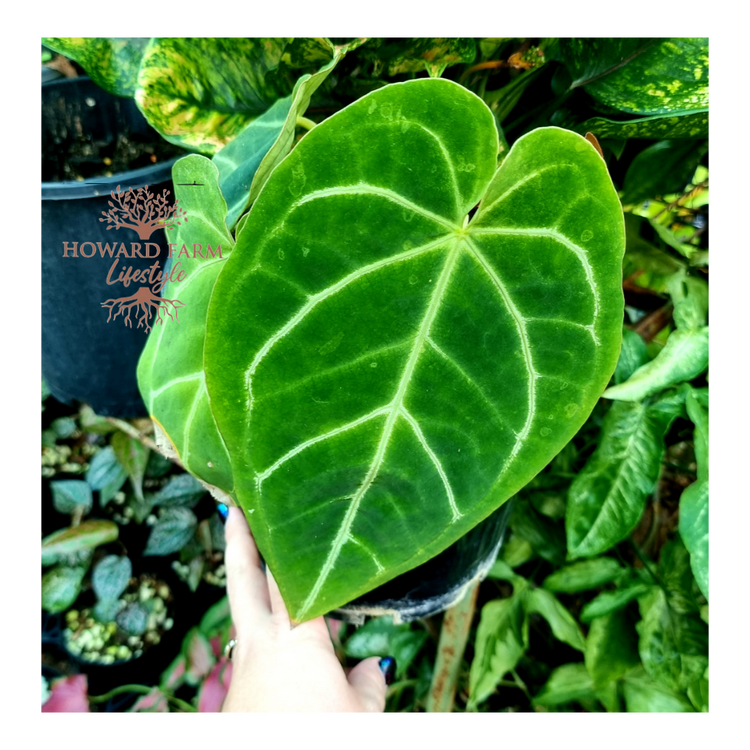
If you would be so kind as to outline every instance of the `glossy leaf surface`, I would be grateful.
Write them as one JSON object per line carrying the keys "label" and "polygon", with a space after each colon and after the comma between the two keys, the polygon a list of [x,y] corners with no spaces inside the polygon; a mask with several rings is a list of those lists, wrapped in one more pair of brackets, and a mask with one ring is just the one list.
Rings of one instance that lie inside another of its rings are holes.
{"label": "glossy leaf surface", "polygon": [[[454,82],[428,79],[387,86],[357,101],[310,131],[275,171],[258,198],[217,281],[209,307],[205,361],[213,411],[231,456],[235,491],[295,620],[304,620],[329,611],[439,553],[493,511],[543,467],[575,433],[590,412],[614,368],[619,348],[623,300],[619,282],[624,236],[621,210],[603,161],[586,140],[557,128],[536,130],[518,141],[495,175],[498,139],[492,114],[480,100]],[[469,223],[466,215],[481,198],[481,208]]]}
{"label": "glossy leaf surface", "polygon": [[[586,91],[607,106],[634,114],[647,115],[682,113],[710,108],[712,104],[713,92],[712,70],[713,56],[711,36],[699,34],[684,34],[670,36],[644,48],[642,52],[607,74],[599,76],[586,85]],[[601,52],[601,45],[611,46],[611,41],[605,37],[596,35],[591,43],[585,47],[594,60]],[[630,44],[633,37],[628,35],[616,36],[619,44]]]}
{"label": "glossy leaf surface", "polygon": [[625,119],[614,119],[602,117],[589,118],[581,124],[576,126],[576,131],[581,133],[592,132],[599,138],[638,138],[661,139],[702,138],[708,137],[708,126],[709,120],[708,109],[695,111],[677,112],[666,115],[658,115]]}
{"label": "glossy leaf surface", "polygon": [[637,402],[619,402],[614,404],[605,418],[598,447],[569,488],[566,522],[569,555],[573,557],[590,557],[604,552],[626,537],[638,523],[644,508],[645,499],[654,489],[658,476],[664,449],[663,437],[671,423],[682,411],[682,399],[676,394],[667,394],[650,407]]}

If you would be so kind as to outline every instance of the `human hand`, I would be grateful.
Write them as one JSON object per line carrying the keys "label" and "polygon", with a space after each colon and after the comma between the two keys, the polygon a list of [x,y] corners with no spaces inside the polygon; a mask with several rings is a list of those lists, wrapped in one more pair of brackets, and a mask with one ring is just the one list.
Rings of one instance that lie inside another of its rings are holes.
{"label": "human hand", "polygon": [[229,601],[238,640],[232,655],[233,668],[231,683],[222,712],[380,712],[384,710],[387,676],[389,684],[395,671],[395,659],[373,657],[362,661],[346,674],[337,658],[323,616],[291,628],[289,616],[278,587],[270,571],[263,572],[259,553],[242,511],[230,506],[225,528],[226,540],[225,560]]}

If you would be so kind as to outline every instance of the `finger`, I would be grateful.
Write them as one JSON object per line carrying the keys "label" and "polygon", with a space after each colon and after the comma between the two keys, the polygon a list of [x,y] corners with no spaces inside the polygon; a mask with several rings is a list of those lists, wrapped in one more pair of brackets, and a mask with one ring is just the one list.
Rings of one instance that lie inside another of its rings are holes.
{"label": "finger", "polygon": [[272,573],[271,569],[267,565],[266,570],[271,609],[273,616],[273,620],[278,625],[290,629],[290,621],[289,614],[279,588]]}
{"label": "finger", "polygon": [[228,594],[233,620],[241,640],[242,634],[251,630],[268,621],[271,609],[267,580],[261,568],[260,556],[242,511],[236,507],[230,507],[225,527],[226,548],[225,555]]}
{"label": "finger", "polygon": [[364,711],[369,712],[383,712],[385,707],[386,692],[387,688],[384,675],[379,666],[379,657],[372,657],[362,661],[351,670],[347,677],[349,683],[359,698]]}

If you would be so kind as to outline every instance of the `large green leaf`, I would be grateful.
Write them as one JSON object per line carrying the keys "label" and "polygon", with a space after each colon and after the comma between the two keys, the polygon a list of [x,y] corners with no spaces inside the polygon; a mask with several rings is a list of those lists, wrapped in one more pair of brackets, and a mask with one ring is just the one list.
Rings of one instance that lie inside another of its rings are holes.
{"label": "large green leaf", "polygon": [[682,412],[682,396],[670,392],[651,405],[634,402],[616,402],[605,418],[598,447],[569,488],[566,521],[569,556],[574,557],[589,557],[602,553],[627,537],[637,524],[643,512],[646,497],[654,490],[659,474],[664,447],[663,438],[672,421]]}
{"label": "large green leaf", "polygon": [[167,283],[162,292],[163,297],[183,301],[179,321],[168,320],[152,330],[138,364],[138,380],[140,391],[152,417],[168,442],[163,448],[172,449],[189,471],[207,484],[229,492],[233,486],[229,457],[211,412],[209,397],[205,387],[203,356],[207,305],[218,273],[234,246],[234,241],[226,226],[227,207],[219,187],[219,170],[208,158],[193,154],[176,162],[173,169],[176,196],[189,219],[167,235],[174,248],[174,261],[185,273],[184,281]]}
{"label": "large green leaf", "polygon": [[125,97],[133,96],[136,90],[138,75],[144,52],[150,40],[149,38],[43,38],[42,43],[80,64],[95,83],[109,92]]}
{"label": "large green leaf", "polygon": [[691,568],[700,589],[707,599],[709,587],[708,568],[708,413],[699,402],[694,390],[687,395],[686,404],[688,415],[695,424],[694,439],[698,471],[697,480],[684,491],[680,499],[679,532],[690,554]]}
{"label": "large green leaf", "polygon": [[[381,88],[342,110],[309,132],[269,178],[239,234],[237,247],[222,269],[209,304],[205,356],[207,385],[216,420],[230,453],[236,494],[295,621],[301,621],[329,611],[439,553],[491,513],[542,469],[581,427],[614,369],[619,348],[623,305],[620,269],[624,240],[622,212],[603,161],[590,143],[568,131],[546,127],[519,139],[497,172],[498,137],[492,114],[481,100],[452,81],[420,79]],[[480,210],[469,220],[468,213],[481,200]]]}

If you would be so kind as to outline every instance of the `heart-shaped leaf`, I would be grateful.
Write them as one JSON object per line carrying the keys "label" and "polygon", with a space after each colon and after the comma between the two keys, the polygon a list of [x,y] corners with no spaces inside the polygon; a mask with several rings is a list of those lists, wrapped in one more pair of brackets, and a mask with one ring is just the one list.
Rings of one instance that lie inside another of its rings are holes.
{"label": "heart-shaped leaf", "polygon": [[99,600],[108,602],[117,600],[125,590],[132,575],[132,564],[128,556],[108,555],[98,562],[92,573],[92,586]]}
{"label": "heart-shaped leaf", "polygon": [[195,515],[190,509],[182,507],[171,507],[164,510],[158,522],[153,526],[143,556],[156,555],[161,556],[171,554],[181,549],[192,537],[197,525],[197,519]]}
{"label": "heart-shaped leaf", "polygon": [[620,344],[623,301],[620,285],[624,235],[622,211],[604,163],[592,145],[575,134],[555,128],[540,129],[518,140],[497,172],[498,136],[493,117],[483,101],[452,81],[425,79],[387,86],[355,102],[309,132],[267,180],[216,283],[210,301],[204,357],[208,392],[216,421],[231,456],[236,498],[247,512],[259,547],[276,577],[293,618],[299,622],[327,612],[439,553],[496,509],[544,467],[581,427],[614,370]]}
{"label": "heart-shaped leaf", "polygon": [[63,514],[73,514],[77,509],[81,509],[82,514],[88,513],[91,509],[93,504],[91,487],[85,481],[79,480],[63,480],[50,482],[53,500],[53,505],[56,511]]}

